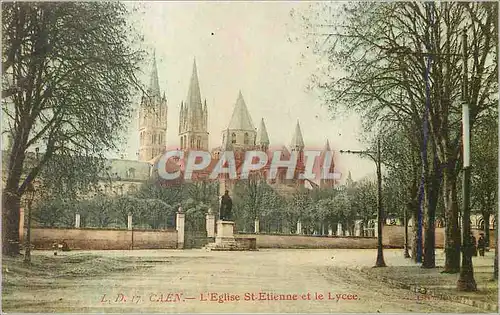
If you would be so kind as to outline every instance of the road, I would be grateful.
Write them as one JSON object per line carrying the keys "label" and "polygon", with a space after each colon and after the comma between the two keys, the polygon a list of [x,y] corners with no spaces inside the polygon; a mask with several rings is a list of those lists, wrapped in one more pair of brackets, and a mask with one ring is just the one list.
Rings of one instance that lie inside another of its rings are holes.
{"label": "road", "polygon": [[[202,250],[184,250],[95,251],[91,253],[109,257],[141,258],[141,264],[149,264],[151,268],[140,268],[122,273],[114,272],[105,275],[81,278],[63,277],[53,281],[50,285],[22,286],[12,288],[3,296],[4,312],[106,312],[121,313],[125,312],[172,313],[289,313],[372,312],[376,313],[411,312],[462,312],[475,313],[483,311],[462,304],[434,299],[430,300],[407,290],[392,288],[384,284],[366,280],[352,267],[374,265],[376,250],[340,250],[262,250],[254,252],[209,252]],[[401,254],[401,250],[385,250],[386,263],[390,264],[391,258]],[[33,255],[51,255],[53,253],[36,251]],[[74,251],[63,255],[78,255],[82,252]],[[281,297],[292,300],[275,300]]]}

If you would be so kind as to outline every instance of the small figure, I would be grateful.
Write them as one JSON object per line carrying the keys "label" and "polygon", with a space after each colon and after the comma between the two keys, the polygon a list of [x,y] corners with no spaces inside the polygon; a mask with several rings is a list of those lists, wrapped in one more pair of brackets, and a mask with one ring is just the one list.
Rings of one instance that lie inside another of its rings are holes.
{"label": "small figure", "polygon": [[478,240],[478,249],[480,256],[484,256],[485,251],[485,247],[486,243],[484,236],[484,233],[480,233],[480,236]]}
{"label": "small figure", "polygon": [[70,251],[70,250],[69,246],[65,240],[64,239],[61,243],[62,247],[61,246],[62,251]]}
{"label": "small figure", "polygon": [[471,246],[472,256],[476,256],[478,255],[477,250],[477,245],[475,236],[471,233],[470,235],[471,239],[471,244],[470,244]]}

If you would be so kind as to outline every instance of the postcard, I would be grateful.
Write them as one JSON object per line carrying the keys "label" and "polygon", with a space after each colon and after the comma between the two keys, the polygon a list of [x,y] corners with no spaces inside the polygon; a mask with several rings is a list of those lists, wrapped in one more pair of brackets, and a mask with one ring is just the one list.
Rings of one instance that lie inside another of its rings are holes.
{"label": "postcard", "polygon": [[99,2],[2,2],[2,312],[13,313],[498,313],[498,2],[363,2],[235,1]]}

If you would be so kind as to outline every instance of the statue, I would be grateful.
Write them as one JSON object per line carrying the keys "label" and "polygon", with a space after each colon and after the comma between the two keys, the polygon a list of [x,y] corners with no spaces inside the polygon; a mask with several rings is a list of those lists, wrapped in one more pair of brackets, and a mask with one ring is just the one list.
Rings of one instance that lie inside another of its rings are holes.
{"label": "statue", "polygon": [[224,194],[221,198],[220,213],[219,219],[222,220],[230,221],[232,218],[232,200],[229,195],[229,191],[227,189]]}

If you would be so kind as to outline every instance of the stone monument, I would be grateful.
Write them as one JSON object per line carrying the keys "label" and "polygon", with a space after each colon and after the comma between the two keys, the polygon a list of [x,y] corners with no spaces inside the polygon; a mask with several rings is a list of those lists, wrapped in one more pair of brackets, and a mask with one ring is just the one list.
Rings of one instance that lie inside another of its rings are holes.
{"label": "stone monument", "polygon": [[257,250],[256,245],[256,238],[241,238],[236,239],[234,236],[234,228],[235,222],[233,221],[232,206],[232,200],[227,190],[226,190],[220,201],[219,215],[219,219],[217,222],[217,232],[215,238],[215,243],[211,243],[204,247],[208,250],[221,251],[232,251],[253,250]]}
{"label": "stone monument", "polygon": [[217,232],[215,242],[217,246],[228,247],[236,247],[236,242],[234,236],[234,221],[232,221],[232,200],[229,194],[228,190],[226,190],[224,195],[221,198],[220,206],[219,219],[217,222]]}

